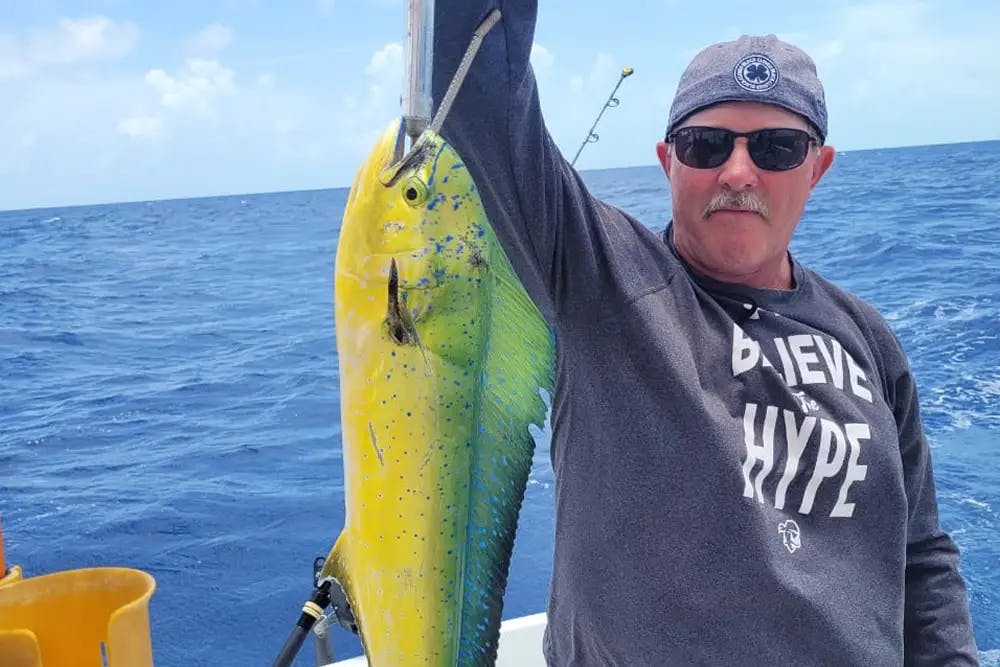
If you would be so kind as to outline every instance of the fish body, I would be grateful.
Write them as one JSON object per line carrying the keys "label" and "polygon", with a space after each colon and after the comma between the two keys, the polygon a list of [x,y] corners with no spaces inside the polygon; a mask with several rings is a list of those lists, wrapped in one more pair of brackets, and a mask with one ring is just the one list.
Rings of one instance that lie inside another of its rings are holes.
{"label": "fish body", "polygon": [[390,125],[361,167],[350,191],[338,244],[335,274],[335,322],[339,365],[346,511],[345,525],[324,565],[324,574],[335,577],[346,592],[371,667],[492,665],[495,661],[503,597],[518,515],[531,466],[534,443],[528,426],[544,424],[546,408],[540,390],[553,390],[554,335],[518,280],[485,214],[475,183],[456,151],[433,131],[427,129],[401,163],[393,160],[405,137],[401,120]]}

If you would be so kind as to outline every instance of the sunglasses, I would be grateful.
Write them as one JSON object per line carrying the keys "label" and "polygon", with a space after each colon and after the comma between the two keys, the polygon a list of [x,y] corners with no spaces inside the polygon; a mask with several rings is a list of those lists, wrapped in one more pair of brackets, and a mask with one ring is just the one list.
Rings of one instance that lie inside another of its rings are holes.
{"label": "sunglasses", "polygon": [[747,148],[752,161],[761,169],[769,171],[783,171],[796,168],[804,162],[811,144],[820,141],[804,130],[785,128],[770,128],[741,133],[722,128],[693,126],[679,129],[666,136],[666,141],[673,144],[679,161],[687,166],[699,169],[709,169],[719,167],[727,161],[733,151],[736,137],[747,137]]}

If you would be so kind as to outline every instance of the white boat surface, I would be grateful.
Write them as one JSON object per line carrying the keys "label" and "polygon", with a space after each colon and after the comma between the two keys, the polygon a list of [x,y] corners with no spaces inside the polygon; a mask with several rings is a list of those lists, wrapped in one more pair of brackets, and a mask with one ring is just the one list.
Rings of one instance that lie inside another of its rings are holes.
{"label": "white boat surface", "polygon": [[[546,667],[542,651],[542,643],[546,622],[546,614],[544,612],[506,620],[501,623],[500,634],[496,667]],[[368,663],[363,655],[327,665],[326,667],[368,667]]]}

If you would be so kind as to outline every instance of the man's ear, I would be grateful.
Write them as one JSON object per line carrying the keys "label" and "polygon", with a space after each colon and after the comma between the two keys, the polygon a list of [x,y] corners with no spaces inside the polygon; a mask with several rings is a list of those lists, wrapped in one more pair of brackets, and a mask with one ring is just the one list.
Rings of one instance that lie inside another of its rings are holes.
{"label": "man's ear", "polygon": [[814,188],[833,163],[836,152],[832,146],[824,145],[819,148],[819,153],[817,159],[813,164],[813,169],[810,181],[810,189]]}
{"label": "man's ear", "polygon": [[671,157],[671,145],[664,141],[659,141],[656,145],[656,151],[658,159],[668,180],[670,179]]}

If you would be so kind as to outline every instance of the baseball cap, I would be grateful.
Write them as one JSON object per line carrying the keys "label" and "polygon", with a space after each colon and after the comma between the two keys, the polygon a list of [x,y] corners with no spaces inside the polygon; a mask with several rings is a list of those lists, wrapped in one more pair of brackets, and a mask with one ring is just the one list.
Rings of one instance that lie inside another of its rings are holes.
{"label": "baseball cap", "polygon": [[670,111],[667,129],[667,135],[686,117],[699,110],[720,102],[731,101],[751,101],[777,105],[803,116],[815,127],[821,140],[825,140],[827,133],[827,113],[824,92],[813,61],[804,51],[779,39],[773,34],[765,36],[743,35],[737,40],[715,44],[704,49],[696,55],[682,75]]}

